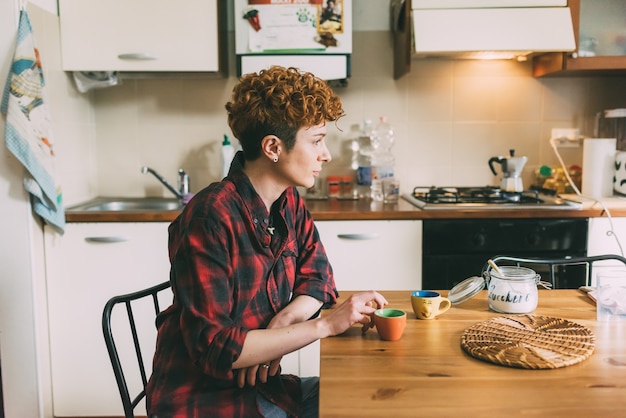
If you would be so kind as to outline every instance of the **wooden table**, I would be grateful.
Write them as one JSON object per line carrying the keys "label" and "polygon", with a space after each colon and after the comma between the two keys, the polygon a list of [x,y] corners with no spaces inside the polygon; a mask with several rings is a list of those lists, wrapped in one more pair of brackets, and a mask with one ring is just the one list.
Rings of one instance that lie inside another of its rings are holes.
{"label": "wooden table", "polygon": [[[362,337],[360,327],[354,327],[342,335],[321,340],[320,401],[320,417],[507,417],[516,416],[553,417],[626,417],[626,322],[597,322],[595,304],[578,290],[539,290],[539,305],[534,314],[568,319],[590,328],[596,336],[595,354],[583,362],[563,368],[547,370],[518,369],[496,365],[475,359],[464,352],[460,345],[460,338],[465,329],[476,323],[501,315],[488,309],[486,290],[468,301],[453,307],[435,320],[418,320],[410,307],[410,291],[382,291],[390,306],[404,309],[408,315],[406,329],[401,340],[394,342],[381,341],[375,330],[370,330]],[[341,292],[342,299],[352,292]]]}

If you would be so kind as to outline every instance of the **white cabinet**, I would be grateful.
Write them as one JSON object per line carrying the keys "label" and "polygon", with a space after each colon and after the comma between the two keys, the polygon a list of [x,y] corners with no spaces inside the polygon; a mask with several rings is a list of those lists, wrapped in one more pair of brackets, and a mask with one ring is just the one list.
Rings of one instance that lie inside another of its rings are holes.
{"label": "white cabinet", "polygon": [[[169,270],[167,222],[143,223],[67,223],[64,236],[60,236],[46,228],[45,247],[53,404],[55,416],[120,416],[123,412],[120,398],[101,330],[102,309],[110,297],[139,290],[169,280]],[[309,353],[313,350],[313,364],[319,365],[319,351],[315,351],[316,343],[284,357],[281,363],[283,372],[305,376],[318,375],[312,372]],[[146,305],[146,319],[138,318],[142,344],[147,347],[154,346],[156,338],[153,317],[148,313],[153,307]],[[122,360],[134,364],[132,343],[129,339],[118,346]],[[140,382],[133,368],[127,375],[129,384],[139,388]],[[160,308],[166,308],[172,301],[171,294],[163,292]],[[152,352],[146,352],[144,360],[149,375],[151,368]],[[114,310],[112,320],[114,327],[121,316],[115,316],[122,310]]]}
{"label": "white cabinet", "polygon": [[[622,249],[626,250],[626,218],[619,217],[613,218],[610,223],[608,218],[589,218],[588,246],[588,255],[591,256],[607,254],[613,254],[622,255]],[[590,283],[595,286],[597,272],[604,268],[608,269],[614,266],[623,267],[622,263],[610,260],[606,261],[598,262],[594,264],[593,276]]]}
{"label": "white cabinet", "polygon": [[588,245],[588,255],[592,256],[606,254],[616,254],[621,255],[621,246],[626,250],[626,218],[619,217],[617,218],[612,218],[610,223],[608,218],[589,218]]}
{"label": "white cabinet", "polygon": [[220,72],[220,28],[225,22],[218,0],[182,0],[174,2],[166,0],[59,0],[59,8],[63,69],[67,71],[121,71],[134,72],[138,71],[175,72]]}
{"label": "white cabinet", "polygon": [[[68,223],[63,237],[46,230],[45,241],[53,403],[55,416],[118,416],[123,413],[119,394],[104,342],[101,327],[102,312],[105,304],[110,297],[139,290],[167,280],[169,276],[169,263],[167,251],[167,223]],[[122,357],[132,352],[132,345],[127,350],[121,347]],[[155,339],[156,332],[149,332],[145,338]],[[150,369],[152,353],[148,353],[147,365]],[[165,300],[166,308],[172,300]]]}
{"label": "white cabinet", "polygon": [[375,221],[316,221],[316,225],[334,271],[337,288],[341,290],[404,290],[421,289],[422,251],[422,220],[377,220]]}

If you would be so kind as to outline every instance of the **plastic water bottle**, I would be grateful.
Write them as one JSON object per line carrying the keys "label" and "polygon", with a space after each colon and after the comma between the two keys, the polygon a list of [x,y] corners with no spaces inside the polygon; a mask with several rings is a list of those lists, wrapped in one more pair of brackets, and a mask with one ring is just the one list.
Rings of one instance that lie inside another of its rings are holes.
{"label": "plastic water bottle", "polygon": [[374,127],[372,131],[372,144],[375,149],[382,149],[390,151],[394,143],[394,131],[392,126],[386,116],[381,116],[378,123]]}
{"label": "plastic water bottle", "polygon": [[383,179],[394,177],[395,158],[391,151],[394,141],[394,131],[386,116],[381,116],[379,122],[373,130],[371,137],[373,151],[371,159],[372,172],[371,189],[371,196],[374,201],[383,201]]}
{"label": "plastic water bottle", "polygon": [[225,135],[222,144],[222,166],[223,170],[222,177],[223,178],[227,176],[230,168],[230,166],[235,154],[235,150],[229,139],[227,135]]}
{"label": "plastic water bottle", "polygon": [[373,150],[371,141],[372,129],[372,120],[366,119],[363,123],[361,130],[357,139],[358,145],[358,153],[357,160],[358,164],[356,174],[356,184],[357,194],[359,198],[370,198],[371,194],[372,174],[372,168],[371,161]]}

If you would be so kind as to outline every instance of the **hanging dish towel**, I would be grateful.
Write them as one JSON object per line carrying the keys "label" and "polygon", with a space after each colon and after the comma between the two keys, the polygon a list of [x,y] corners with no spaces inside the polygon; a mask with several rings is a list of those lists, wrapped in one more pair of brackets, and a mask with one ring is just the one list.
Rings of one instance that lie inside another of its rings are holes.
{"label": "hanging dish towel", "polygon": [[54,155],[50,116],[45,100],[43,71],[38,50],[35,46],[30,22],[26,10],[21,9],[16,46],[13,62],[6,83],[2,100],[1,110],[6,116],[5,144],[26,169],[24,186],[30,196],[33,210],[60,233],[64,233],[65,219],[60,185],[55,181]]}
{"label": "hanging dish towel", "polygon": [[119,84],[119,79],[116,71],[91,71],[87,72],[79,71],[73,71],[73,77],[77,88],[80,93],[85,93],[93,89],[114,86]]}

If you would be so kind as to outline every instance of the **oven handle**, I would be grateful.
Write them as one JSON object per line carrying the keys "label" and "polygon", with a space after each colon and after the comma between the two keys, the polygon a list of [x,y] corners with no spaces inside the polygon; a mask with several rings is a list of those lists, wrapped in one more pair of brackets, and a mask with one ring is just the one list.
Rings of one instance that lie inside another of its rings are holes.
{"label": "oven handle", "polygon": [[338,234],[337,237],[341,239],[354,240],[369,240],[378,239],[381,235],[377,233],[346,233],[344,234]]}

